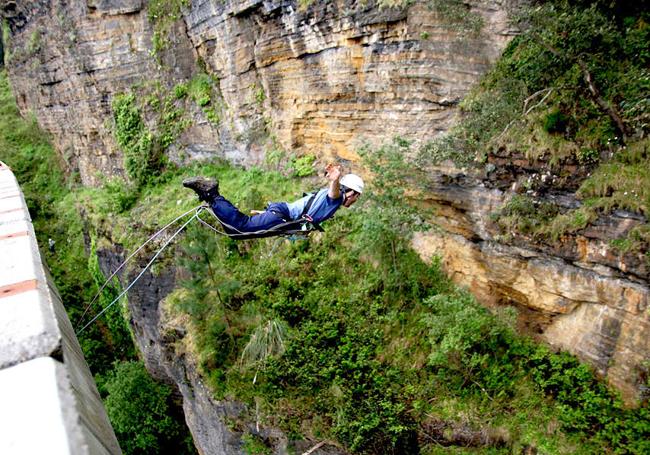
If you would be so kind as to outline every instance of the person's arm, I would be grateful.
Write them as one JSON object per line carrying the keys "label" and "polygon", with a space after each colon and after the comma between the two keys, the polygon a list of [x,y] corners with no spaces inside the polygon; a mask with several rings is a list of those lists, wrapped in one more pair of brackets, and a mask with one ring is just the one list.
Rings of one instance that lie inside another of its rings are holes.
{"label": "person's arm", "polygon": [[329,164],[326,168],[326,175],[328,180],[330,181],[328,191],[328,196],[332,199],[337,199],[341,196],[339,180],[340,180],[342,172],[341,166],[337,165]]}

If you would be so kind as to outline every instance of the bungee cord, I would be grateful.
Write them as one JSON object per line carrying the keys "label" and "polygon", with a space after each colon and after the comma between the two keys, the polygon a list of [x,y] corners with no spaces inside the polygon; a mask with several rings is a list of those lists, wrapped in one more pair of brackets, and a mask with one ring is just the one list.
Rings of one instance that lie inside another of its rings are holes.
{"label": "bungee cord", "polygon": [[[199,216],[201,212],[211,207],[202,204],[187,211],[168,223],[162,228],[155,233],[122,262],[116,270],[112,273],[101,287],[93,299],[86,307],[80,319],[80,326],[83,321],[88,311],[111,280],[127,263],[132,258],[148,244],[175,223],[193,211],[196,212],[178,229],[165,242],[134,280],[111,302],[98,314],[94,317],[80,329],[75,333],[78,335],[105,313],[109,309],[123,296],[128,292],[131,288],[148,269],[156,259],[169,244],[192,220],[197,219],[200,223],[209,228],[214,232],[220,235],[227,236],[232,238],[256,236],[278,233],[278,235],[283,235],[281,229],[290,225],[296,225],[300,220],[285,222],[268,229],[249,232],[243,232],[224,222],[214,213],[210,210],[207,210],[223,227],[236,233],[228,233],[220,230],[208,223]],[[298,231],[307,233],[310,231]]]}
{"label": "bungee cord", "polygon": [[183,224],[162,246],[156,253],[136,278],[108,305],[98,314],[79,330],[75,333],[78,335],[96,320],[100,317],[118,301],[138,280],[148,269],[155,260],[162,252],[165,248],[187,225],[198,216],[198,210],[196,210],[195,214],[186,221]]}
{"label": "bungee cord", "polygon": [[83,323],[85,317],[88,311],[98,298],[102,292],[112,279],[128,262],[132,258],[148,244],[173,224],[193,211],[197,211],[201,206],[197,206],[189,210],[168,223],[166,225],[151,236],[120,264],[116,270],[109,276],[91,301],[86,307],[82,315],[79,319],[79,326]]}

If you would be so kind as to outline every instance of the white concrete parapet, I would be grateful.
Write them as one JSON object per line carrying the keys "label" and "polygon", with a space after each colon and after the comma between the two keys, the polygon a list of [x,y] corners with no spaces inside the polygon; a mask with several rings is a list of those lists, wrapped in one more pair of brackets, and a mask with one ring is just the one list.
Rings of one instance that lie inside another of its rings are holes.
{"label": "white concrete parapet", "polygon": [[0,440],[0,455],[58,454],[120,454],[121,450],[107,416],[97,389],[59,295],[41,258],[27,207],[19,186],[12,172],[0,162],[0,426],[2,433]]}

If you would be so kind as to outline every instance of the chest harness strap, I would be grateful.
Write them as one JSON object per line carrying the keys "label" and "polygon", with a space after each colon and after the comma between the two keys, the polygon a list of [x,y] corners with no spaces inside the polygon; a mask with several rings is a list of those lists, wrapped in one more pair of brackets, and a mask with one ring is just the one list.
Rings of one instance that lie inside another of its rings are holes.
{"label": "chest harness strap", "polygon": [[286,223],[278,226],[274,229],[280,232],[284,235],[304,234],[312,230],[324,231],[320,224],[315,222],[308,212],[314,202],[317,193],[311,193],[311,196],[305,205],[299,218],[295,220],[288,220],[286,214],[276,209],[267,209],[269,211],[277,216]]}

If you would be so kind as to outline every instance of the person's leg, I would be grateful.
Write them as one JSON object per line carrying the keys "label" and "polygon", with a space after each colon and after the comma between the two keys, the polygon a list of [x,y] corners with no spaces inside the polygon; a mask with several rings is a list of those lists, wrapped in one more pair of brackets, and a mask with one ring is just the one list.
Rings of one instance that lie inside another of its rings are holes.
{"label": "person's leg", "polygon": [[[235,230],[234,232],[244,230],[249,217],[242,213],[229,201],[220,195],[209,201],[209,203],[213,211],[219,220],[229,231]],[[230,227],[233,229],[228,229]]]}
{"label": "person's leg", "polygon": [[210,201],[211,208],[228,233],[232,234],[257,232],[270,229],[284,222],[282,218],[269,211],[266,211],[260,214],[252,216],[248,216],[239,211],[235,206],[222,196],[220,195]]}
{"label": "person's leg", "polygon": [[191,189],[196,192],[200,200],[208,203],[228,234],[251,233],[267,230],[272,228],[284,222],[283,218],[288,219],[285,214],[288,216],[288,209],[284,203],[276,203],[272,205],[281,215],[277,215],[268,210],[260,214],[252,216],[248,216],[239,211],[232,203],[219,194],[217,181],[213,179],[207,179],[203,177],[191,177],[183,181],[183,186]]}

